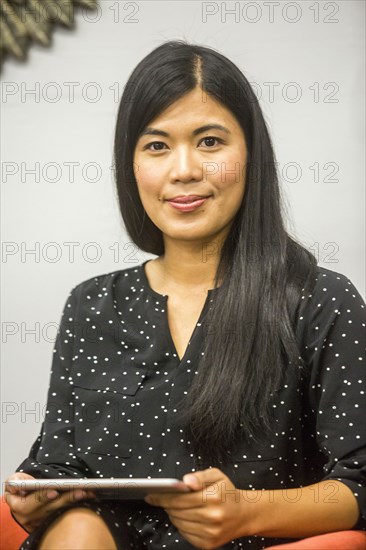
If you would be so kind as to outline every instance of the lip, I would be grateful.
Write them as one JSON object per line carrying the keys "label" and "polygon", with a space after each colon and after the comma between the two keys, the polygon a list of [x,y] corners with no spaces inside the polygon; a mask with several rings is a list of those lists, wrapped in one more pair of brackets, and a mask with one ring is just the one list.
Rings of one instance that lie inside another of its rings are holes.
{"label": "lip", "polygon": [[206,198],[208,198],[208,196],[195,195],[191,194],[193,195],[181,195],[174,197],[170,199],[166,199],[170,202],[183,203],[185,203],[184,204],[193,202],[196,200],[200,200]]}
{"label": "lip", "polygon": [[205,203],[210,197],[202,197],[196,200],[183,203],[184,202],[178,202],[175,200],[169,200],[167,201],[170,205],[172,207],[183,212],[190,212],[195,210]]}

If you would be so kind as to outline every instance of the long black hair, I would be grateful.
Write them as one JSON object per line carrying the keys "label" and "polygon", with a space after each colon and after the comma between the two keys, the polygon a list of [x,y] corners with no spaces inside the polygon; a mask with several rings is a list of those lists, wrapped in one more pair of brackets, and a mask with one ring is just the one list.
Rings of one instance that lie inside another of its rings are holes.
{"label": "long black hair", "polygon": [[227,107],[233,114],[242,128],[246,139],[247,155],[244,197],[221,251],[214,286],[224,280],[212,303],[205,324],[203,351],[189,391],[182,402],[180,411],[187,435],[198,457],[211,464],[226,462],[229,449],[234,450],[239,438],[255,437],[259,429],[270,430],[273,394],[280,388],[285,362],[300,373],[305,365],[300,355],[295,334],[297,316],[302,292],[312,288],[317,262],[315,256],[289,235],[284,226],[283,208],[272,144],[259,103],[248,81],[236,65],[214,49],[188,43],[184,40],[166,41],[157,47],[136,66],[129,78],[120,101],[115,130],[114,157],[116,185],[121,215],[130,238],[142,250],[159,256],[165,254],[162,232],[147,215],[141,202],[133,170],[134,149],[141,133],[148,124],[171,104],[192,90],[198,87]]}

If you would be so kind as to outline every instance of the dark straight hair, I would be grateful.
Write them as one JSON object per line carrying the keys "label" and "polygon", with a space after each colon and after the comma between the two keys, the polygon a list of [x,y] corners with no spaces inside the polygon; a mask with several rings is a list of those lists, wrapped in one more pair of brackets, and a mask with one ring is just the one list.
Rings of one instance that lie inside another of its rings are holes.
{"label": "dark straight hair", "polygon": [[235,64],[214,49],[187,43],[184,39],[164,42],[141,60],[129,77],[120,102],[115,129],[114,158],[116,183],[120,210],[128,235],[141,250],[160,256],[164,254],[163,234],[147,215],[141,202],[133,170],[133,153],[140,135],[147,125],[170,105],[197,87],[221,103],[233,113],[244,132],[248,154],[245,171],[246,186],[243,199],[221,251],[215,279],[215,287],[223,280],[204,322],[203,354],[189,390],[181,403],[180,412],[188,440],[201,464],[218,465],[228,461],[230,451],[234,452],[240,439],[257,438],[259,431],[269,432],[271,426],[274,394],[281,386],[286,368],[294,368],[300,377],[306,365],[300,355],[296,337],[297,318],[303,292],[313,288],[317,262],[315,256],[289,235],[284,226],[281,199],[273,147],[259,103],[247,79]]}

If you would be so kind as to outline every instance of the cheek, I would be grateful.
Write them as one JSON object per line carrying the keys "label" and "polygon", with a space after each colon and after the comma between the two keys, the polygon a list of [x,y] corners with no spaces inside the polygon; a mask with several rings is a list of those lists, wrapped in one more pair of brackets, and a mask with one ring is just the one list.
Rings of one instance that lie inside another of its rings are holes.
{"label": "cheek", "polygon": [[243,162],[243,155],[239,155],[236,151],[233,154],[228,156],[217,162],[215,173],[208,176],[210,181],[215,184],[216,187],[224,191],[228,188],[235,189],[239,193],[245,181],[245,159]]}
{"label": "cheek", "polygon": [[140,174],[136,179],[137,186],[140,197],[142,202],[145,203],[151,202],[152,198],[160,197],[159,190],[160,186],[155,183],[147,174]]}
{"label": "cheek", "polygon": [[150,166],[145,163],[142,165],[136,164],[135,169],[135,178],[140,191],[147,194],[152,194],[157,193],[163,181],[162,176],[157,166]]}

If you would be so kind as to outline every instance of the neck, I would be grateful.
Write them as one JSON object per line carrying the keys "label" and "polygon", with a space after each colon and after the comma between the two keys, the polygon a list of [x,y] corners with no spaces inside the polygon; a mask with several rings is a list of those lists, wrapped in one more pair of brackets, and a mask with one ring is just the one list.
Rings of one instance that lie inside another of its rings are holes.
{"label": "neck", "polygon": [[[175,292],[205,292],[209,289],[214,288],[214,280],[220,258],[216,249],[212,245],[202,252],[202,247],[188,250],[186,247],[166,247],[164,254],[154,261],[157,270],[161,285]],[[215,250],[216,254],[210,253],[211,250]]]}

